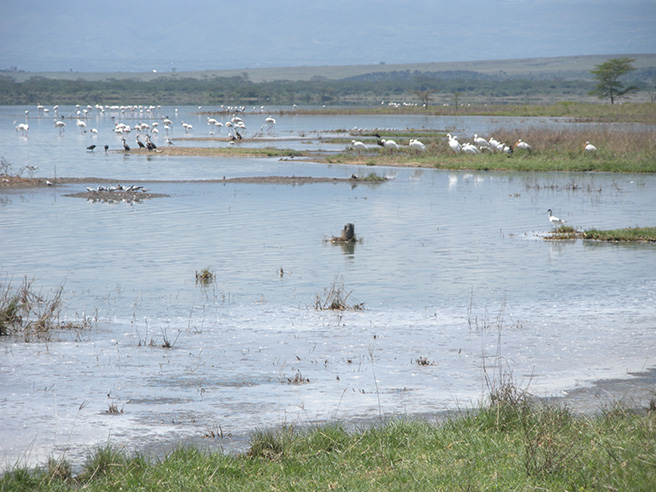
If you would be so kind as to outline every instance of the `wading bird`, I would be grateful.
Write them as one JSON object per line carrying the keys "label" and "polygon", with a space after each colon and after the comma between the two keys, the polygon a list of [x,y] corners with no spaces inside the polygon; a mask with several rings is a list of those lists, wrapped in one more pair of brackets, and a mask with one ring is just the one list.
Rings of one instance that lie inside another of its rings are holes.
{"label": "wading bird", "polygon": [[368,148],[364,143],[360,141],[352,140],[352,144],[351,147],[355,150],[356,150],[359,155],[361,151],[366,151],[369,149]]}
{"label": "wading bird", "polygon": [[525,142],[520,139],[519,138],[514,147],[516,149],[521,149],[526,150],[530,153],[532,150],[529,144]]}
{"label": "wading bird", "polygon": [[96,147],[96,145],[91,145],[86,148],[89,151],[93,151]]}
{"label": "wading bird", "polygon": [[561,226],[565,224],[565,221],[555,216],[553,216],[551,208],[550,210],[549,208],[547,212],[549,215],[549,221],[555,226]]}
{"label": "wading bird", "polygon": [[587,141],[584,147],[584,150],[588,152],[593,152],[597,150],[597,148],[588,141]]}
{"label": "wading bird", "polygon": [[418,153],[421,153],[426,152],[427,149],[423,143],[416,139],[411,139],[409,142],[409,147],[410,147]]}
{"label": "wading bird", "polygon": [[447,134],[448,139],[449,139],[448,143],[450,147],[455,153],[459,153],[462,151],[462,147],[460,143],[458,141],[458,137],[455,137],[450,134]]}

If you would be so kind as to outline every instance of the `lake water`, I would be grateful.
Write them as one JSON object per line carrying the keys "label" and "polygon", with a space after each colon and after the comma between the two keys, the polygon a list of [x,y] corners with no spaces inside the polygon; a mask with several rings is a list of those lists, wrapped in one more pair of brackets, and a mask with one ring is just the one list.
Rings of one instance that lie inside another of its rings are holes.
{"label": "lake water", "polygon": [[[335,419],[354,422],[394,415],[422,415],[475,405],[485,394],[485,374],[510,373],[517,384],[539,395],[557,395],[600,379],[621,377],[656,366],[656,248],[647,244],[627,245],[546,241],[548,207],[574,227],[603,229],[653,225],[656,217],[655,176],[598,174],[455,172],[424,169],[376,168],[248,158],[165,157],[103,152],[102,145],[120,149],[120,137],[112,132],[115,122],[159,121],[166,115],[175,121],[171,139],[183,137],[182,121],[194,124],[193,136],[209,136],[209,130],[197,108],[160,108],[150,112],[92,111],[84,134],[70,117],[62,135],[53,125],[53,119],[34,108],[0,107],[0,155],[16,169],[38,165],[31,175],[111,178],[122,184],[145,179],[152,192],[171,195],[138,203],[94,203],[65,195],[85,190],[86,184],[0,192],[0,261],[2,284],[18,286],[25,276],[45,295],[63,285],[65,321],[93,317],[93,328],[79,333],[60,333],[48,342],[9,337],[0,338],[0,411],[3,415],[0,467],[41,463],[49,456],[64,456],[78,466],[91,448],[108,442],[131,449],[161,448],[177,441],[243,451],[253,430],[288,424],[303,425]],[[275,129],[268,133],[282,147],[341,149],[324,138],[342,129],[425,128],[469,135],[530,126],[579,128],[567,120],[407,116],[308,116],[278,115]],[[301,185],[204,183],[197,180],[225,177],[277,175],[346,177],[373,171],[394,178],[379,185],[328,183]],[[343,289],[349,304],[363,303],[364,311],[316,311],[315,304],[333,284]],[[348,249],[325,242],[350,221],[361,241]],[[267,111],[242,114],[251,137],[264,122]],[[208,266],[216,275],[215,283],[197,285],[195,272]],[[28,137],[13,130],[28,108]],[[215,142],[179,142],[175,145],[228,145]],[[76,107],[66,107],[59,114],[75,115]],[[157,144],[166,145],[161,124]],[[123,413],[109,414],[112,405]]]}

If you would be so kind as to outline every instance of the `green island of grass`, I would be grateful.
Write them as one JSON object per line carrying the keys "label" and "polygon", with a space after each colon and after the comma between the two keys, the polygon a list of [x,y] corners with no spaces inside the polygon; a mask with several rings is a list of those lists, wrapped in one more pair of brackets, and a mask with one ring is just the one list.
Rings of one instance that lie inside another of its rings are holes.
{"label": "green island of grass", "polygon": [[612,242],[656,242],[656,227],[633,227],[621,229],[607,230],[603,230],[591,229],[581,232],[570,226],[560,226],[549,234],[545,239],[552,240],[562,240],[579,239]]}

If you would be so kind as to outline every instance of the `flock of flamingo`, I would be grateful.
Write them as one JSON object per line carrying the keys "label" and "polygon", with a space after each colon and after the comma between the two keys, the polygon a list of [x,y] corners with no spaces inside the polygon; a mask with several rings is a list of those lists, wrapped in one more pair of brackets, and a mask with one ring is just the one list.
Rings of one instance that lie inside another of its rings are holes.
{"label": "flock of flamingo", "polygon": [[[145,148],[149,150],[156,150],[158,146],[151,140],[158,136],[160,121],[166,134],[166,143],[173,146],[173,142],[168,136],[173,130],[173,121],[167,116],[162,116],[160,120],[150,123],[140,122],[132,126],[125,123],[116,121],[112,132],[120,136],[125,151],[131,150],[125,138],[126,134],[136,131],[136,143],[139,148]],[[94,109],[102,114],[107,110],[118,111],[122,115],[127,114],[144,113],[151,118],[155,119],[154,112],[162,106],[107,106],[97,105],[93,108],[90,104],[86,108],[76,105],[75,124],[81,133],[87,133],[87,124],[86,120]],[[245,107],[221,106],[221,111],[232,113],[232,118],[224,123],[212,117],[206,117],[207,124],[210,128],[209,133],[213,135],[216,128],[219,133],[224,126],[228,131],[228,137],[231,143],[242,140],[247,129],[243,119],[236,115],[236,113],[246,111]],[[66,117],[58,115],[59,105],[53,107],[55,115],[53,124],[61,136],[67,128]],[[14,129],[27,138],[29,130],[28,118],[30,110],[25,110],[26,123],[18,123]],[[269,132],[273,130],[277,121],[269,115],[260,128],[260,132]],[[193,131],[192,125],[183,121],[181,125],[186,135]],[[45,116],[49,115],[50,110],[41,105],[37,105],[38,111]],[[97,128],[90,128],[90,133],[94,135],[98,134]],[[89,145],[86,150],[93,151],[96,145]],[[141,134],[145,135],[145,143],[140,140]],[[104,145],[105,152],[109,149],[108,145]],[[175,109],[176,116],[179,110]],[[199,111],[203,108],[199,106]],[[263,111],[264,107],[259,108]]]}

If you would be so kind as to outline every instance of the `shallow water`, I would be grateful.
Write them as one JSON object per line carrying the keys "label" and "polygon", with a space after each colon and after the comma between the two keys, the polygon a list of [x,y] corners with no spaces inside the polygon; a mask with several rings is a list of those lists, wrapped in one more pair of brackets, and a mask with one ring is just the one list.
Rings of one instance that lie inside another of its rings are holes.
{"label": "shallow water", "polygon": [[[0,194],[2,277],[16,285],[26,275],[44,293],[64,285],[66,319],[97,318],[91,331],[59,334],[49,343],[10,338],[0,339],[0,409],[4,417],[0,465],[33,464],[62,454],[78,465],[91,447],[110,441],[137,450],[183,438],[239,450],[252,430],[287,423],[305,424],[334,418],[349,421],[389,415],[425,414],[475,404],[485,392],[484,379],[502,370],[537,394],[552,395],[605,378],[620,377],[655,365],[656,251],[653,246],[544,241],[548,208],[578,228],[605,228],[652,225],[656,212],[654,176],[541,173],[479,173],[387,168],[374,170],[395,178],[380,185],[326,183],[301,186],[223,183],[150,183],[150,191],[171,195],[134,204],[102,204],[64,195],[85,190],[81,184]],[[111,116],[96,117],[97,138],[70,125],[60,136],[49,118],[31,118],[28,138],[18,135],[12,123],[26,108],[0,108],[0,153],[16,166],[39,165],[34,175],[110,177],[129,185],[129,180],[186,180],[241,176],[280,175],[345,177],[372,172],[372,168],[261,159],[140,156],[84,150],[93,141],[116,143]],[[461,118],[454,124],[435,117],[327,117],[278,116],[277,137],[306,135],[308,147],[327,145],[307,134],[345,128],[439,128],[460,125],[466,133],[528,122]],[[332,284],[342,285],[350,303],[364,303],[364,310],[337,313],[313,309]],[[325,242],[349,221],[362,241],[348,249]],[[207,266],[218,275],[208,286],[195,283],[195,272]],[[196,134],[205,117],[180,107],[177,120],[193,121]],[[531,120],[529,124],[571,125],[564,121]],[[247,125],[257,127],[263,115],[246,116]],[[223,440],[202,437],[220,430]],[[111,405],[124,413],[109,415]]]}

